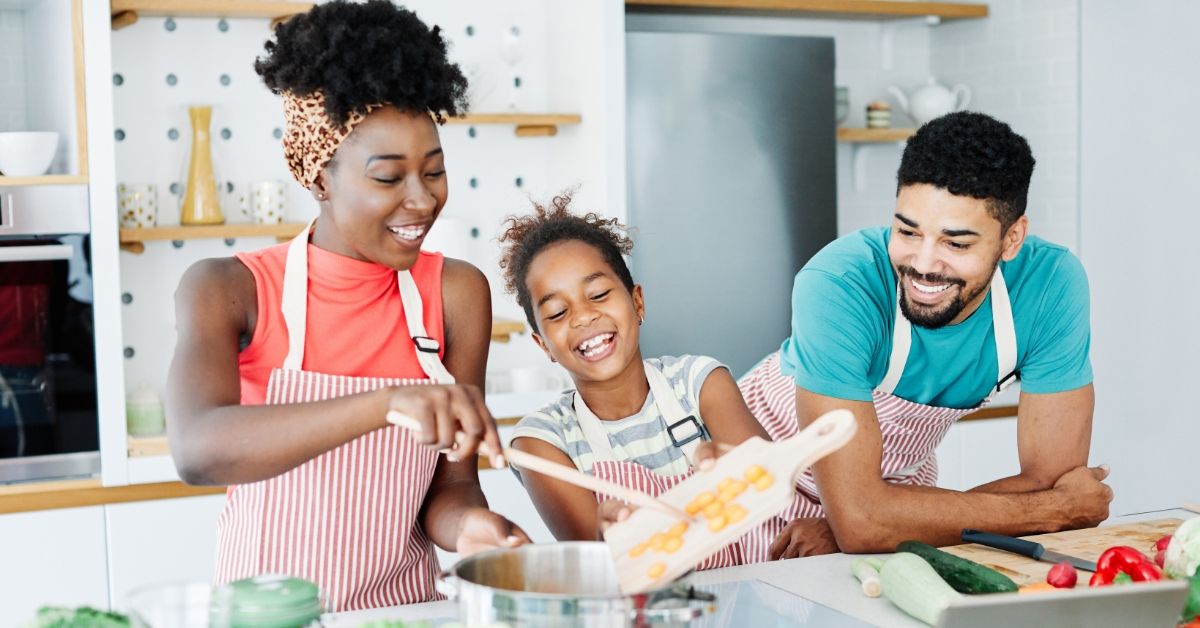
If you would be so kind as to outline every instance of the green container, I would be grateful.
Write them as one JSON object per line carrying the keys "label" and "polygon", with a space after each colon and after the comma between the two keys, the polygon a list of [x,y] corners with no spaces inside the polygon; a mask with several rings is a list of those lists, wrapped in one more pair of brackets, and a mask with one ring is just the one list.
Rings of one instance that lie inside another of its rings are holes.
{"label": "green container", "polygon": [[322,607],[319,588],[312,582],[299,578],[275,574],[265,574],[225,584],[213,593],[211,622],[214,628],[307,628],[320,625]]}

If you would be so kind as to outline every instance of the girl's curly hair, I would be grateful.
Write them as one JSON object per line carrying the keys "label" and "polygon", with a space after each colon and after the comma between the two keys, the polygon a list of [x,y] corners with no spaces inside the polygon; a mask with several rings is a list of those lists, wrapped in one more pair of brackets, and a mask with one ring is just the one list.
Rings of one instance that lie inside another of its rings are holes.
{"label": "girl's curly hair", "polygon": [[538,330],[526,278],[529,267],[536,255],[551,245],[559,242],[575,240],[595,247],[628,290],[632,292],[635,284],[623,256],[629,254],[633,246],[626,229],[616,218],[605,218],[591,211],[581,216],[569,212],[572,192],[563,192],[553,198],[549,206],[534,202],[533,214],[522,216],[509,216],[505,221],[505,229],[499,240],[502,246],[500,262],[507,292],[515,293],[532,329]]}
{"label": "girl's curly hair", "polygon": [[458,65],[448,62],[446,45],[438,26],[428,27],[412,12],[385,0],[369,0],[363,4],[334,0],[315,7],[277,26],[274,40],[265,43],[266,55],[255,60],[255,69],[273,93],[289,92],[305,97],[321,90],[324,96],[328,115],[335,124],[344,124],[351,112],[365,113],[368,105],[389,103],[404,111],[429,111],[441,124],[444,113],[455,116],[466,110],[467,82]]}

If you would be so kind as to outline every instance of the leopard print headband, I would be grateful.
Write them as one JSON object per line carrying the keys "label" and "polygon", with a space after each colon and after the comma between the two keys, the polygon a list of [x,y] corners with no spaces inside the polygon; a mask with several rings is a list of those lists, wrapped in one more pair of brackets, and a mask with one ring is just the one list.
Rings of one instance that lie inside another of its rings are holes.
{"label": "leopard print headband", "polygon": [[[323,167],[332,159],[336,151],[355,126],[366,118],[366,114],[352,111],[343,125],[337,125],[327,115],[324,95],[318,91],[306,96],[301,96],[288,92],[283,92],[284,113],[286,129],[282,142],[286,161],[294,178],[307,188],[311,188]],[[368,105],[367,114],[383,105]]]}

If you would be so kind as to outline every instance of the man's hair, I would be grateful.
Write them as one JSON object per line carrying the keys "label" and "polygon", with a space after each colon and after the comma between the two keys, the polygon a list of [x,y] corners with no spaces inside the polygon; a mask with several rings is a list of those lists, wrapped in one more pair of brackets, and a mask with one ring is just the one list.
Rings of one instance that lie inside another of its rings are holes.
{"label": "man's hair", "polygon": [[935,119],[922,126],[907,142],[897,175],[897,192],[906,185],[929,184],[959,196],[966,196],[987,201],[988,213],[1000,222],[1003,233],[1025,213],[1030,180],[1035,163],[1028,142],[1004,123],[984,114],[973,112],[956,112]]}
{"label": "man's hair", "polygon": [[635,284],[623,256],[629,254],[633,245],[624,226],[615,218],[606,218],[591,212],[581,215],[572,213],[569,207],[573,197],[570,191],[564,191],[553,198],[549,205],[533,202],[533,213],[523,216],[509,216],[506,220],[505,232],[498,238],[503,248],[499,263],[503,272],[506,290],[510,293],[515,293],[532,329],[537,330],[532,300],[526,282],[526,276],[533,259],[541,252],[557,242],[578,241],[595,247],[628,291],[633,291]]}
{"label": "man's hair", "polygon": [[362,4],[335,0],[315,7],[276,26],[274,40],[265,44],[265,56],[256,59],[255,69],[273,93],[290,92],[298,96],[308,96],[320,90],[324,97],[328,115],[333,122],[343,125],[352,111],[365,114],[369,105],[388,103],[403,111],[431,113],[440,122],[444,113],[453,117],[466,110],[467,81],[458,67],[447,59],[447,48],[439,28],[426,26],[414,13],[385,0],[371,0]]}

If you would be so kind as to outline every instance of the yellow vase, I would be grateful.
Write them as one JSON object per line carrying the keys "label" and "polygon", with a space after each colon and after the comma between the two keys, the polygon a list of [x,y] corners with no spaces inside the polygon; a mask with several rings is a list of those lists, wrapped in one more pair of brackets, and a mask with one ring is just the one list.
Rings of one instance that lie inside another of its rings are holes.
{"label": "yellow vase", "polygon": [[189,116],[192,128],[192,144],[185,195],[180,217],[181,225],[200,225],[221,224],[225,222],[221,209],[213,168],[210,129],[212,106],[189,106]]}

